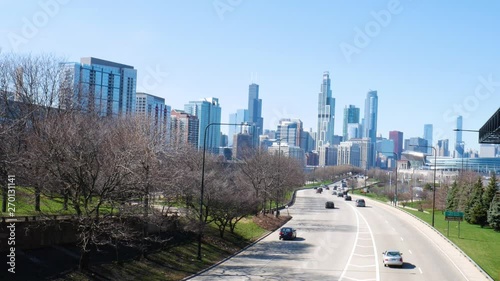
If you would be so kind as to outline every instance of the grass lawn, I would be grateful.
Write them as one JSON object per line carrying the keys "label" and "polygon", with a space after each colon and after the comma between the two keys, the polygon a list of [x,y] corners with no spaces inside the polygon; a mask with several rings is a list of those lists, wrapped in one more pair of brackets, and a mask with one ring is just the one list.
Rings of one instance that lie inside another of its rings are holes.
{"label": "grass lawn", "polygon": [[[496,232],[490,228],[482,228],[477,225],[473,225],[464,221],[460,223],[460,239],[458,236],[458,222],[450,222],[449,234],[448,238],[467,254],[471,258],[496,281],[500,281],[500,233]],[[446,236],[448,223],[444,218],[444,214],[440,211],[435,211],[435,228]],[[432,220],[432,208],[428,214],[421,212],[409,210],[406,210],[430,224]]]}

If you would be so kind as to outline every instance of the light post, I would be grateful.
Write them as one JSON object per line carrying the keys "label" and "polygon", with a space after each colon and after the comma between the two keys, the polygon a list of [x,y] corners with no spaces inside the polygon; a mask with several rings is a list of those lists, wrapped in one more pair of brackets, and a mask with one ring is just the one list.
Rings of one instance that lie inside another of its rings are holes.
{"label": "light post", "polygon": [[[277,178],[278,179],[277,184],[277,198],[276,198],[278,201],[281,196],[280,195],[280,171],[281,147],[281,142],[283,138],[278,138],[280,139],[275,139],[276,142],[278,142],[278,163],[277,167],[278,171]],[[278,217],[278,207],[279,203],[280,202],[276,201],[276,211],[275,216]]]}
{"label": "light post", "polygon": [[397,192],[398,174],[398,167],[397,163],[398,159],[398,153],[391,151],[393,152],[380,152],[383,153],[392,153],[395,157],[396,168],[395,173],[395,193],[394,202],[396,209],[397,207]]}
{"label": "light post", "polygon": [[198,242],[198,246],[197,259],[200,260],[202,259],[201,252],[202,235],[203,217],[203,207],[204,187],[205,165],[205,161],[207,137],[208,128],[213,125],[230,125],[239,126],[246,125],[246,123],[237,124],[233,123],[210,123],[205,127],[204,132],[203,146],[202,167],[201,183],[200,196],[199,223]]}
{"label": "light post", "polygon": [[432,148],[434,152],[434,164],[433,183],[433,190],[432,217],[432,224],[431,222],[432,227],[434,227],[435,217],[435,204],[436,184],[436,180],[437,160],[437,151],[435,147],[433,146],[414,145],[410,145],[410,146],[417,147],[421,147]]}

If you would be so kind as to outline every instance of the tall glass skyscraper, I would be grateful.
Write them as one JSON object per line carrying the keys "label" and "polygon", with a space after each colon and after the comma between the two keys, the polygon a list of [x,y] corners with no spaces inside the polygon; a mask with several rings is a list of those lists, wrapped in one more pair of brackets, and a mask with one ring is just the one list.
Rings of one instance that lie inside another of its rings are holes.
{"label": "tall glass skyscraper", "polygon": [[374,166],[375,158],[376,152],[375,154],[375,150],[377,127],[378,105],[378,100],[377,91],[370,90],[367,94],[365,101],[364,124],[364,137],[370,139],[370,143],[368,151],[368,158],[367,156],[368,165],[366,166],[370,167]]}
{"label": "tall glass skyscraper", "polygon": [[323,72],[323,78],[320,92],[318,95],[318,122],[317,127],[316,148],[319,152],[319,147],[320,147],[328,143],[333,145],[334,128],[335,106],[335,100],[332,96],[331,86],[331,82],[329,76],[329,72]]}
{"label": "tall glass skyscraper", "polygon": [[427,141],[427,145],[430,147],[427,148],[427,154],[431,154],[433,153],[433,149],[429,146],[434,146],[433,145],[433,125],[431,124],[424,124],[424,136],[423,138]]}
{"label": "tall glass skyscraper", "polygon": [[[221,123],[221,108],[218,101],[218,98],[206,98],[200,101],[191,101],[183,107],[185,112],[198,117],[199,121],[199,130],[198,147],[203,149],[205,138],[205,130],[207,126],[211,123]],[[217,154],[220,146],[220,125],[211,125],[207,132],[207,137],[206,146],[207,150]]]}
{"label": "tall glass skyscraper", "polygon": [[456,132],[455,151],[454,156],[455,158],[459,158],[463,157],[464,151],[464,144],[462,140],[462,135],[463,117],[458,115],[456,123],[456,127],[457,131]]}
{"label": "tall glass skyscraper", "polygon": [[81,58],[80,63],[70,62],[61,64],[64,70],[63,84],[64,92],[61,96],[60,104],[62,108],[69,109],[73,109],[90,112],[94,112],[102,116],[111,116],[135,114],[136,96],[136,89],[137,71],[132,66],[104,60],[92,57]]}
{"label": "tall glass skyscraper", "polygon": [[[236,113],[233,113],[229,115],[229,123],[232,124],[241,124],[247,122],[249,122],[248,117],[248,110],[246,109],[238,109]],[[234,125],[229,125],[228,136],[228,146],[232,146],[234,141],[233,139],[234,135],[242,131],[242,126]]]}
{"label": "tall glass skyscraper", "polygon": [[347,106],[344,109],[343,131],[343,141],[347,141],[348,139],[348,124],[359,124],[360,120],[359,121],[360,115],[360,109],[352,105]]}
{"label": "tall glass skyscraper", "polygon": [[248,106],[248,123],[254,126],[252,134],[253,136],[253,145],[258,146],[259,136],[263,134],[263,129],[262,106],[262,101],[259,97],[259,85],[254,83],[249,85]]}

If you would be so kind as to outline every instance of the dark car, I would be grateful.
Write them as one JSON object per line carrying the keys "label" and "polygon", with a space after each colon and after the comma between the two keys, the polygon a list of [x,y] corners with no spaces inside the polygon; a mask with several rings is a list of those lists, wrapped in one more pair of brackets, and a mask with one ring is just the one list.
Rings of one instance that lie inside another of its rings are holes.
{"label": "dark car", "polygon": [[334,202],[332,201],[327,201],[325,204],[325,208],[332,208],[333,210],[334,206]]}
{"label": "dark car", "polygon": [[286,240],[292,240],[296,238],[296,231],[294,228],[288,227],[282,227],[280,230],[279,237],[280,241],[281,239]]}
{"label": "dark car", "polygon": [[346,195],[345,197],[345,201],[352,201],[352,197],[350,195]]}
{"label": "dark car", "polygon": [[322,193],[323,189],[321,187],[317,189],[316,188],[316,193]]}
{"label": "dark car", "polygon": [[363,207],[367,206],[365,204],[365,200],[363,199],[357,199],[356,202],[356,206],[359,207]]}
{"label": "dark car", "polygon": [[337,196],[339,197],[343,197],[343,193],[342,192],[338,192]]}

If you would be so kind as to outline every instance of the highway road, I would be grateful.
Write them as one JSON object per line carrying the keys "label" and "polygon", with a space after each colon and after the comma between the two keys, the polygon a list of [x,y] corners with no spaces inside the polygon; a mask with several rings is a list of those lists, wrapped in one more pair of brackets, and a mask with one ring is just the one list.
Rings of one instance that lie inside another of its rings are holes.
{"label": "highway road", "polygon": [[[366,207],[356,207],[354,201],[347,201],[332,194],[332,190],[325,190],[321,195],[312,190],[302,190],[297,193],[296,203],[288,209],[293,218],[286,224],[297,229],[297,240],[279,241],[277,230],[251,247],[217,266],[189,280],[373,280],[377,281],[408,280],[419,280],[423,281],[436,280],[489,280],[480,271],[445,240],[434,231],[411,216],[389,205],[366,199]],[[382,251],[395,248],[403,253],[404,264],[402,268],[394,268],[384,267],[382,260]],[[336,209],[325,209],[325,201],[333,201]]]}

